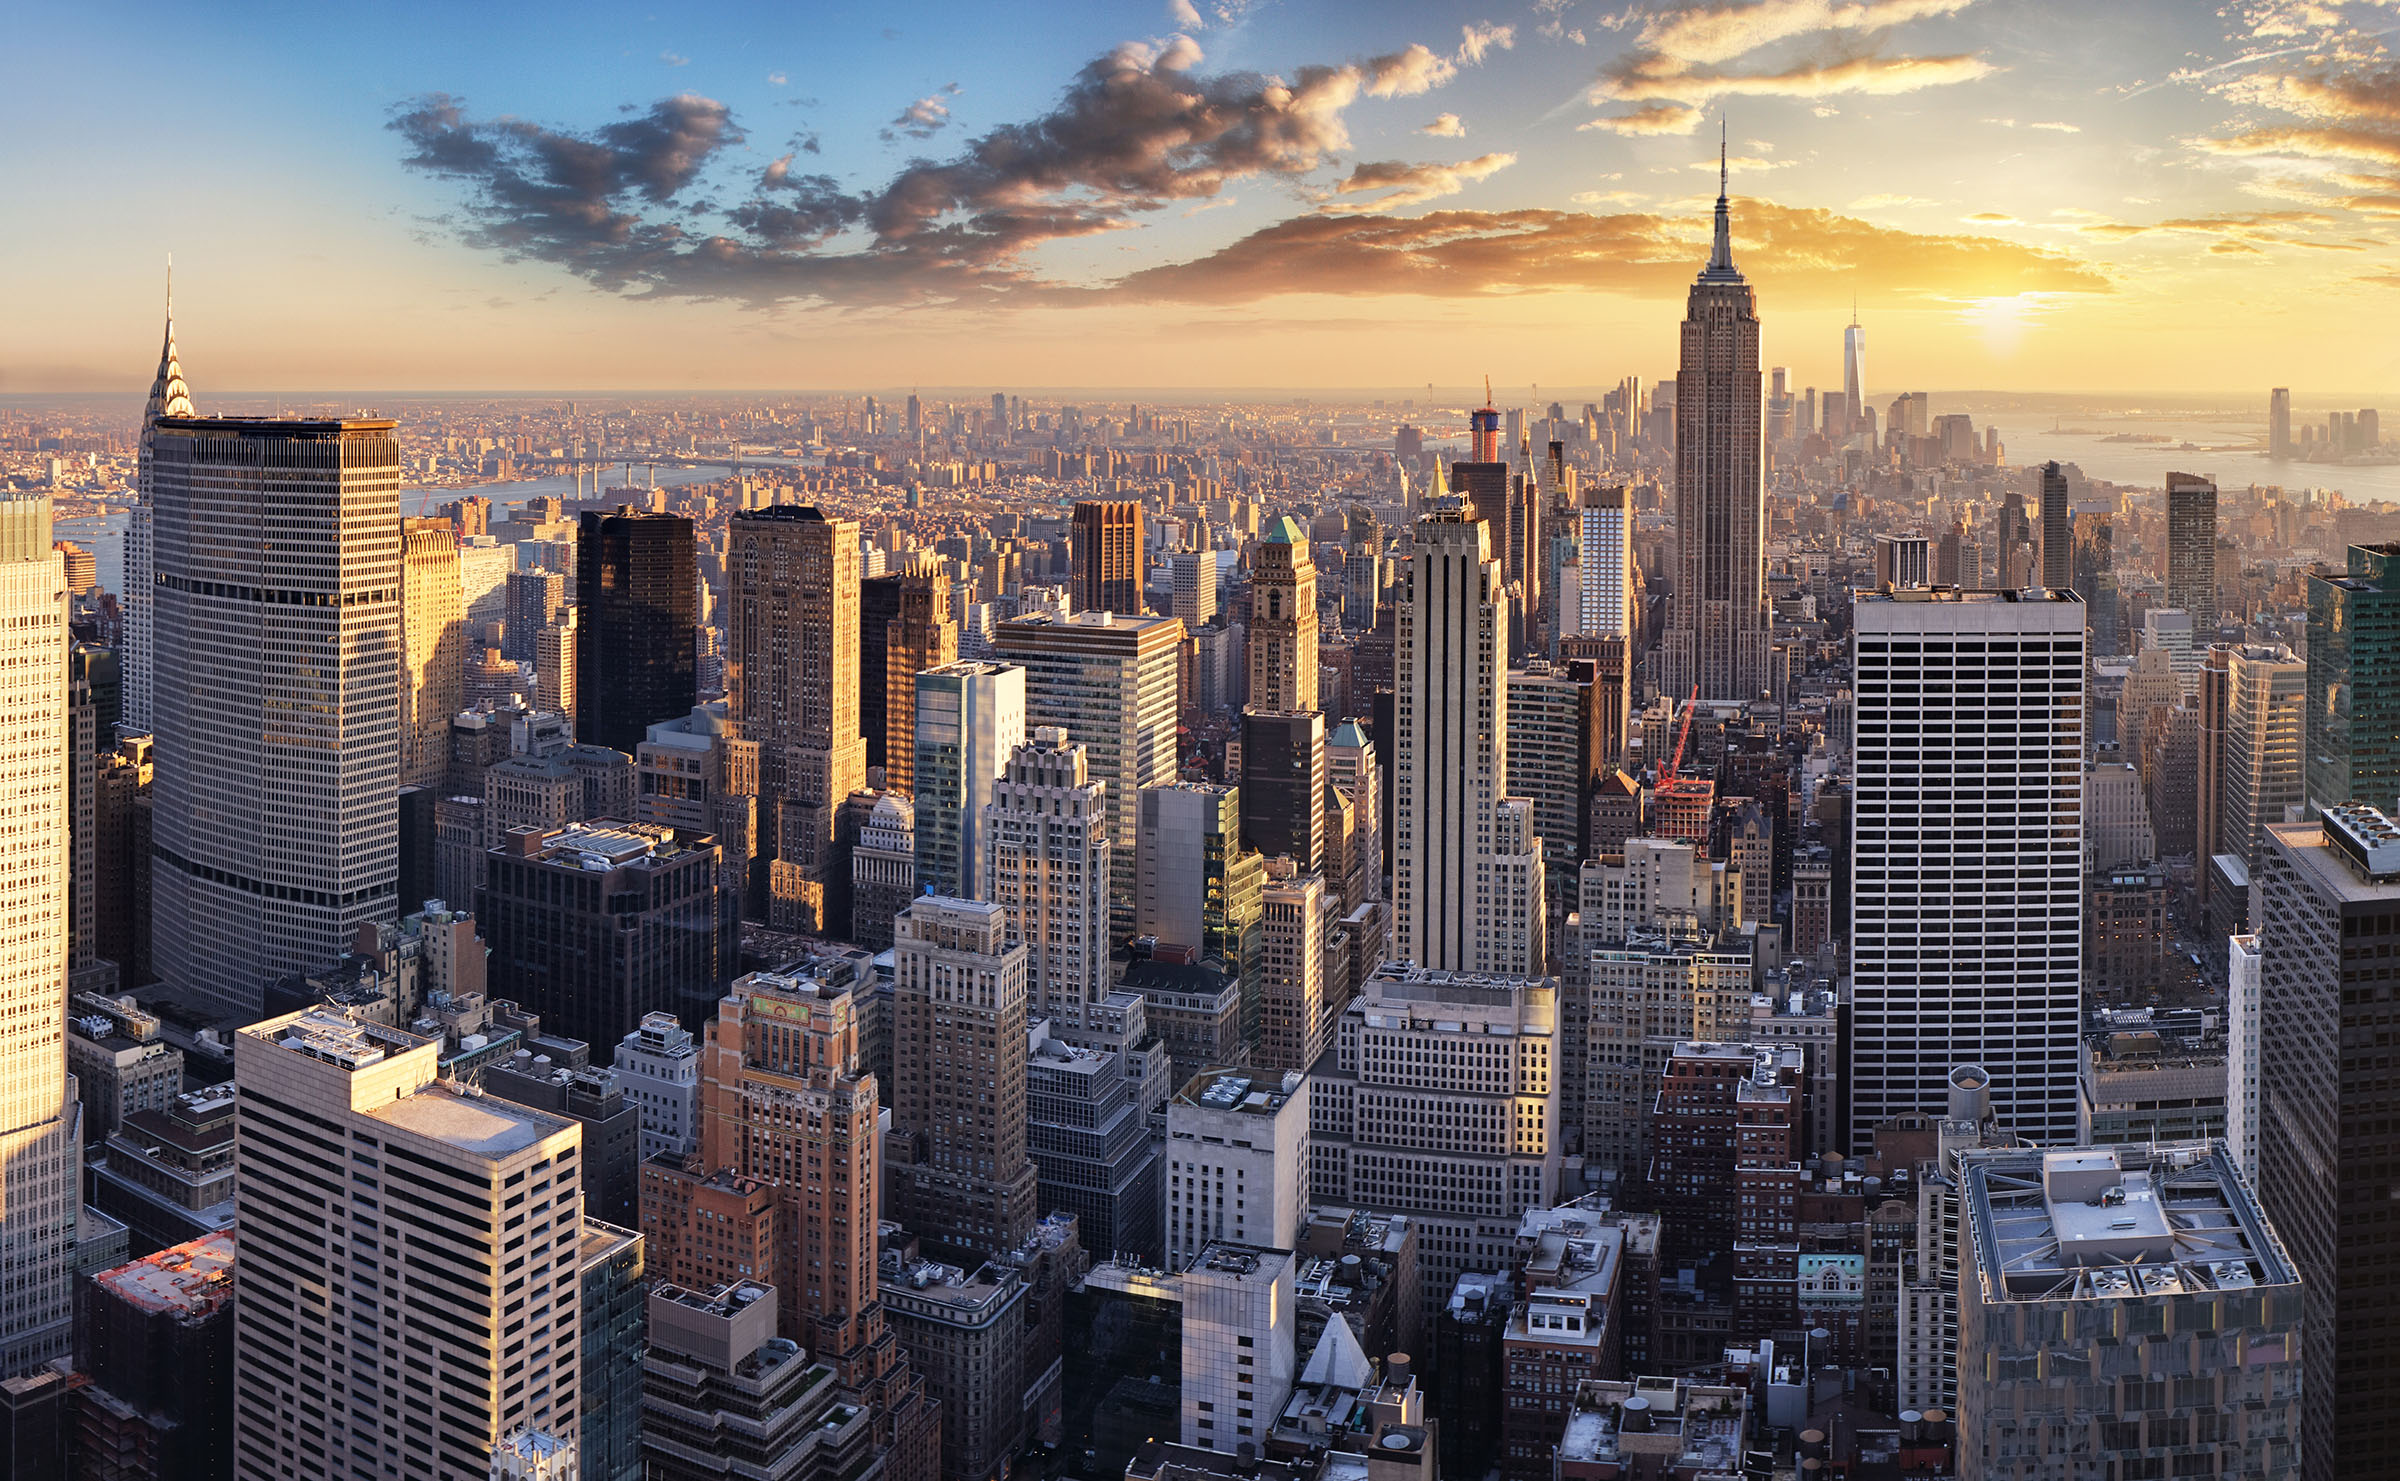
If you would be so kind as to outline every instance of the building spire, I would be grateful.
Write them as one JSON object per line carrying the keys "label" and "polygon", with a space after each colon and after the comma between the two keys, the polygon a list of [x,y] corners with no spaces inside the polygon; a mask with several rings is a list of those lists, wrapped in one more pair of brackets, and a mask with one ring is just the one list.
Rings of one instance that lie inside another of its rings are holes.
{"label": "building spire", "polygon": [[1730,247],[1729,184],[1729,164],[1724,120],[1721,114],[1720,163],[1720,191],[1715,207],[1713,246],[1705,277],[1721,278],[1735,273]]}
{"label": "building spire", "polygon": [[151,447],[155,423],[162,417],[193,416],[196,410],[180,365],[175,337],[172,304],[172,264],[170,253],[167,266],[165,318],[160,359],[145,409],[141,433],[141,447],[145,456]]}

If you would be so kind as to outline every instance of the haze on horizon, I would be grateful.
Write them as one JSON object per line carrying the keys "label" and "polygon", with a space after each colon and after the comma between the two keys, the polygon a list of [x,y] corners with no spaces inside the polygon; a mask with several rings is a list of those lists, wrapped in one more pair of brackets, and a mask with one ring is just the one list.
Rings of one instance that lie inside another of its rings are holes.
{"label": "haze on horizon", "polygon": [[2400,65],[2400,0],[2072,3],[2061,0],[1590,0],[1302,5],[1293,0],[1082,0],[1024,13],[950,3],[879,9],[827,0],[793,14],[738,4],[687,17],[634,7],[418,8],[406,28],[360,6],[223,27],[159,5],[102,18],[60,5],[27,15],[0,75],[1,181],[22,228],[0,248],[13,308],[0,321],[0,392],[137,391],[155,365],[163,256],[175,253],[178,330],[196,384],[305,391],[818,389],[888,385],[1268,388],[1456,387],[1475,376],[1562,389],[1671,372],[1683,291],[1704,255],[1720,118],[1729,130],[1737,259],[1758,289],[1767,360],[1825,384],[1855,300],[1880,385],[2129,394],[2400,389]]}

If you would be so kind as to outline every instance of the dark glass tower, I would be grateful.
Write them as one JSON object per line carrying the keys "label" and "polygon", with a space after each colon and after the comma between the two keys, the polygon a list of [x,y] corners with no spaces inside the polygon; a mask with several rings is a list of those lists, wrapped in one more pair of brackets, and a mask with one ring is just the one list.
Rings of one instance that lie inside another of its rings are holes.
{"label": "dark glass tower", "polygon": [[2306,798],[2314,810],[2358,800],[2389,812],[2400,810],[2400,542],[2349,548],[2347,574],[2310,577],[2307,638]]}
{"label": "dark glass tower", "polygon": [[695,705],[697,689],[696,629],[697,601],[694,530],[689,519],[620,507],[615,512],[582,514],[577,549],[579,615],[576,658],[577,739],[633,755],[651,724],[686,716]]}

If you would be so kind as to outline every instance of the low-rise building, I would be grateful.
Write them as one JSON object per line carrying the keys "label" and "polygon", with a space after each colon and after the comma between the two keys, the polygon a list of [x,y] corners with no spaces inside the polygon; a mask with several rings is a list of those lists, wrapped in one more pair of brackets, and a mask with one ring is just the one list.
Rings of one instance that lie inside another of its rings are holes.
{"label": "low-rise building", "polygon": [[232,1319],[234,1236],[218,1232],[93,1276],[84,1297],[85,1369],[91,1382],[73,1396],[77,1447],[86,1460],[83,1475],[119,1481],[208,1481],[233,1473]]}
{"label": "low-rise building", "polygon": [[770,1286],[743,1284],[698,1290],[670,1284],[652,1288],[648,1298],[649,1340],[644,1364],[641,1406],[643,1473],[651,1481],[831,1481],[860,1475],[877,1460],[872,1412],[839,1389],[833,1369],[776,1333],[776,1291]]}
{"label": "low-rise building", "polygon": [[96,993],[76,993],[70,1001],[67,1022],[68,1071],[75,1076],[84,1113],[83,1134],[87,1146],[106,1140],[132,1112],[145,1110],[162,1111],[183,1088],[184,1055],[162,1040],[160,1019],[137,1006],[131,997],[111,997]]}
{"label": "low-rise building", "polygon": [[1503,1338],[1504,1385],[1501,1465],[1509,1481],[1545,1481],[1567,1417],[1568,1398],[1583,1380],[1616,1377],[1619,1343],[1619,1286],[1624,1274],[1624,1230],[1600,1223],[1580,1237],[1561,1239],[1556,1263],[1542,1262],[1543,1285],[1529,1286],[1509,1317]]}
{"label": "low-rise building", "polygon": [[236,1094],[231,1082],[177,1095],[164,1110],[135,1110],[106,1141],[106,1156],[91,1169],[97,1207],[128,1227],[130,1248],[145,1254],[233,1228],[236,1149]]}
{"label": "low-rise building", "polygon": [[1218,1240],[1280,1248],[1290,1245],[1306,1207],[1310,1083],[1298,1072],[1256,1073],[1235,1069],[1211,1069],[1189,1077],[1167,1106],[1166,1247],[1168,1268],[1181,1271],[1207,1243]]}
{"label": "low-rise building", "polygon": [[1557,1449],[1554,1476],[1560,1481],[1724,1481],[1744,1475],[1750,1423],[1749,1393],[1745,1388],[1691,1383],[1680,1379],[1643,1377],[1629,1380],[1584,1381],[1575,1391]]}

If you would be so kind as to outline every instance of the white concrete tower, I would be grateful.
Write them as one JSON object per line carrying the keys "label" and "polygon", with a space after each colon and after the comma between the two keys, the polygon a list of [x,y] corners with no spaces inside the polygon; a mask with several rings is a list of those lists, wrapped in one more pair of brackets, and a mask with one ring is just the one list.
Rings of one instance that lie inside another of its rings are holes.
{"label": "white concrete tower", "polygon": [[1496,806],[1506,792],[1506,597],[1499,561],[1491,554],[1488,526],[1457,496],[1439,496],[1415,525],[1399,612],[1393,836],[1390,840],[1396,922],[1394,955],[1431,969],[1476,970],[1475,923],[1488,882],[1479,867],[1493,852]]}
{"label": "white concrete tower", "polygon": [[0,852],[0,1378],[19,1376],[69,1352],[72,1323],[70,1260],[80,1206],[80,1137],[66,1055],[67,848],[66,779],[66,596],[62,559],[53,549],[47,495],[0,496],[0,834],[8,843]]}

